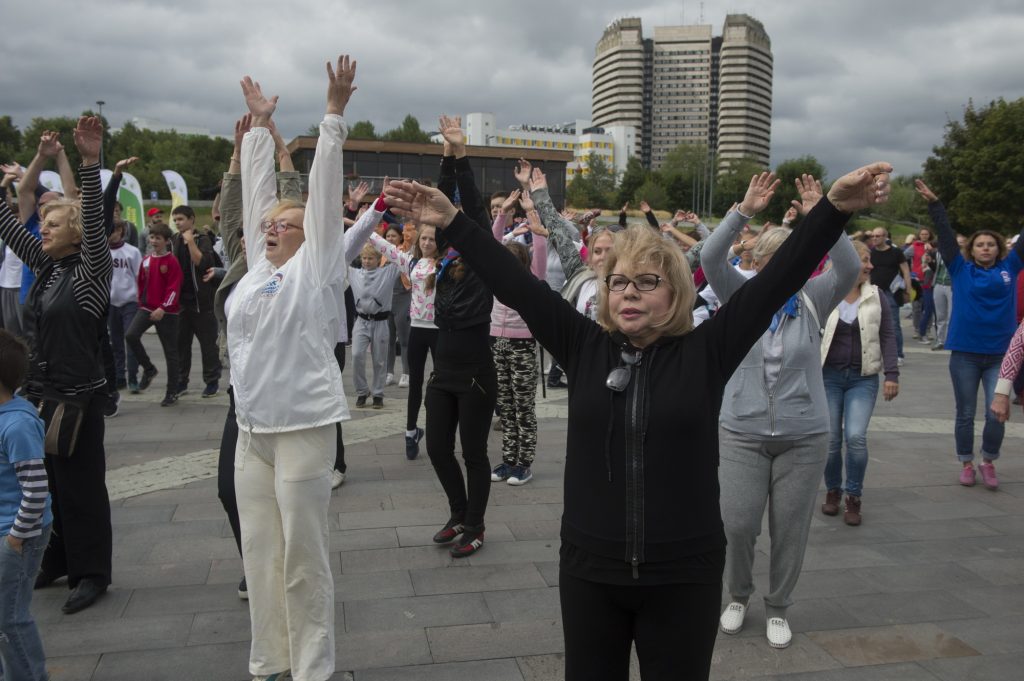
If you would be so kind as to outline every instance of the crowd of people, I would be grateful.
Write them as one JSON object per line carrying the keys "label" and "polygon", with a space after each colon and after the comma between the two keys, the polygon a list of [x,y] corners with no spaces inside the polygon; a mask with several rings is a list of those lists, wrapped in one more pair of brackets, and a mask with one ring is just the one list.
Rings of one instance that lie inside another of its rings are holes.
{"label": "crowd of people", "polygon": [[[326,681],[335,673],[334,586],[329,557],[328,501],[346,477],[343,424],[351,415],[341,379],[350,345],[356,408],[381,408],[401,357],[398,386],[407,390],[405,456],[416,460],[422,443],[448,501],[432,540],[460,559],[483,550],[491,484],[529,484],[537,452],[537,378],[566,389],[569,403],[559,577],[567,679],[626,678],[634,643],[644,679],[708,678],[716,636],[742,631],[753,590],[755,546],[767,508],[770,546],[765,634],[769,646],[785,649],[793,639],[788,616],[822,482],[826,491],[819,511],[855,527],[863,522],[869,422],[880,391],[886,401],[898,397],[904,353],[900,311],[911,312],[914,339],[950,353],[959,484],[999,488],[995,469],[1014,393],[1020,404],[1024,342],[1018,272],[1024,267],[1024,242],[990,230],[955,235],[939,197],[918,180],[932,222],[900,247],[882,226],[849,238],[844,230],[852,214],[887,200],[892,166],[878,161],[841,176],[826,192],[817,177],[796,179],[797,199],[778,225],[754,223],[780,187],[773,173],[760,173],[714,230],[683,209],[663,224],[645,202],[643,224],[600,221],[600,211],[558,212],[542,169],[520,159],[513,170],[518,186],[485,198],[479,189],[459,117],[441,116],[442,155],[437,179],[386,180],[375,198],[366,183],[345,185],[342,159],[357,63],[344,54],[326,67],[327,97],[306,193],[273,119],[278,102],[247,76],[240,83],[246,106],[213,212],[218,230],[198,228],[193,208],[152,209],[142,228],[122,220],[116,198],[121,175],[137,158],[119,161],[106,188],[100,183],[101,122],[84,116],[73,134],[83,165],[73,171],[57,133],[45,132],[30,167],[3,165],[0,237],[5,245],[0,280],[0,535],[0,659],[5,679],[46,679],[44,647],[29,611],[32,591],[67,578],[67,615],[92,606],[113,581],[110,507],[105,482],[104,419],[117,415],[120,391],[145,392],[160,374],[142,339],[153,325],[164,355],[165,408],[188,391],[193,338],[201,351],[203,398],[219,394],[223,367],[231,376],[218,468],[218,492],[244,564],[238,595],[248,600],[252,639],[248,670],[256,681]],[[39,174],[51,160],[62,174],[64,196],[39,187]],[[979,386],[987,407],[979,450],[975,450],[974,419]],[[500,460],[493,466],[487,449],[492,422],[501,433]],[[550,370],[537,360],[540,347],[552,357]]]}

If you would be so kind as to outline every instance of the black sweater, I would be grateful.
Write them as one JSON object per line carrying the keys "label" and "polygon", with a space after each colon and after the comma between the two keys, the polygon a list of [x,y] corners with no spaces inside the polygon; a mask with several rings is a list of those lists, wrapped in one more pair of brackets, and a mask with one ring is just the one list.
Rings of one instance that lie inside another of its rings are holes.
{"label": "black sweater", "polygon": [[718,456],[718,419],[725,386],[731,374],[768,327],[773,315],[803,284],[840,235],[848,217],[823,199],[798,226],[759,275],[743,285],[713,319],[684,336],[663,337],[643,350],[627,390],[617,394],[604,385],[610,370],[621,365],[620,353],[635,350],[621,334],[613,334],[578,313],[570,304],[523,268],[513,255],[464,215],[458,215],[444,233],[500,301],[519,312],[538,341],[551,352],[569,376],[569,410],[562,531],[563,541],[597,557],[620,560],[623,573],[637,576],[645,562],[670,562],[720,549],[726,544],[719,509]]}

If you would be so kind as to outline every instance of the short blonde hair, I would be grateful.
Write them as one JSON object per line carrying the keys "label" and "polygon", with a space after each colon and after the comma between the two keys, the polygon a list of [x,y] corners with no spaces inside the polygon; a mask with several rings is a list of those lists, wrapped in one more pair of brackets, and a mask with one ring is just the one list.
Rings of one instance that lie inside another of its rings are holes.
{"label": "short blonde hair", "polygon": [[[635,275],[654,269],[660,270],[663,276],[662,285],[666,285],[673,294],[668,317],[655,325],[664,335],[675,336],[686,334],[693,329],[693,306],[696,295],[691,271],[683,253],[675,244],[664,239],[647,225],[637,225],[613,234],[613,247],[604,263],[604,273],[614,272],[617,265],[624,273]],[[607,286],[602,279],[598,286],[598,321],[607,331],[618,331],[617,326],[610,312]]]}
{"label": "short blonde hair", "polygon": [[48,215],[59,210],[66,211],[68,223],[68,227],[77,235],[79,242],[84,238],[84,228],[82,220],[82,213],[80,201],[63,198],[47,201],[40,209],[40,216],[41,220],[45,220]]}
{"label": "short blonde hair", "polygon": [[379,252],[371,242],[365,243],[360,252],[360,257],[367,256],[374,258],[379,262],[382,257],[381,253]]}
{"label": "short blonde hair", "polygon": [[774,227],[769,230],[760,234],[752,251],[752,258],[755,263],[763,261],[764,259],[773,255],[781,246],[784,241],[788,238],[792,231],[789,227]]}
{"label": "short blonde hair", "polygon": [[870,256],[870,249],[863,241],[855,239],[851,239],[853,247],[857,253],[859,258],[862,258],[866,255]]}
{"label": "short blonde hair", "polygon": [[279,216],[285,211],[293,209],[305,210],[305,203],[291,199],[283,199],[276,204],[273,208],[269,210],[265,217],[268,220],[273,220]]}

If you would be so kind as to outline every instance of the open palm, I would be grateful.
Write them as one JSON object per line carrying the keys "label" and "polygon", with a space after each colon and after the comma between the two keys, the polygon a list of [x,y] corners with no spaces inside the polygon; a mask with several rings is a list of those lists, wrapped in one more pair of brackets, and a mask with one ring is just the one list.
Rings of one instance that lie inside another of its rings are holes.
{"label": "open palm", "polygon": [[278,100],[277,96],[268,99],[263,93],[260,84],[254,81],[249,76],[245,76],[240,82],[244,97],[248,108],[253,117],[262,118],[268,118],[274,114]]}

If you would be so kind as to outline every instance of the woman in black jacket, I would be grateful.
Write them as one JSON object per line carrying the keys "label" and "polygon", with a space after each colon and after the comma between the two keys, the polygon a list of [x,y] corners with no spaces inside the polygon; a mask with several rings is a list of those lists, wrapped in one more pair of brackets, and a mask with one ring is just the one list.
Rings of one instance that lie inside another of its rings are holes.
{"label": "woman in black jacket", "polygon": [[[717,455],[718,415],[726,382],[754,342],[765,332],[774,314],[805,281],[841,233],[851,212],[887,199],[889,164],[874,163],[839,179],[757,277],[745,284],[710,322],[692,329],[693,282],[681,251],[646,227],[633,227],[617,235],[600,292],[599,324],[580,316],[564,299],[524,270],[514,257],[451,205],[442,192],[413,183],[392,182],[385,194],[395,212],[438,226],[499,300],[519,312],[537,338],[568,371],[569,412],[560,577],[567,680],[628,678],[630,645],[635,641],[644,680],[708,677],[719,613],[725,542],[718,502]],[[739,210],[749,217],[766,207],[778,183],[767,172],[753,178]]]}
{"label": "woman in black jacket", "polygon": [[[439,329],[432,373],[425,388],[427,454],[449,501],[450,519],[433,538],[433,542],[445,544],[455,541],[450,550],[452,557],[469,557],[481,547],[484,539],[484,519],[491,483],[491,471],[487,453],[487,440],[497,395],[497,378],[490,348],[490,319],[493,297],[485,282],[457,251],[451,248],[439,230],[437,236],[438,261],[435,282],[435,324]],[[438,192],[450,205],[457,190],[469,224],[493,241],[489,216],[477,187],[467,157],[461,119],[444,116],[440,121],[440,130],[445,140]],[[459,431],[466,471],[465,478],[454,453],[455,430]]]}

